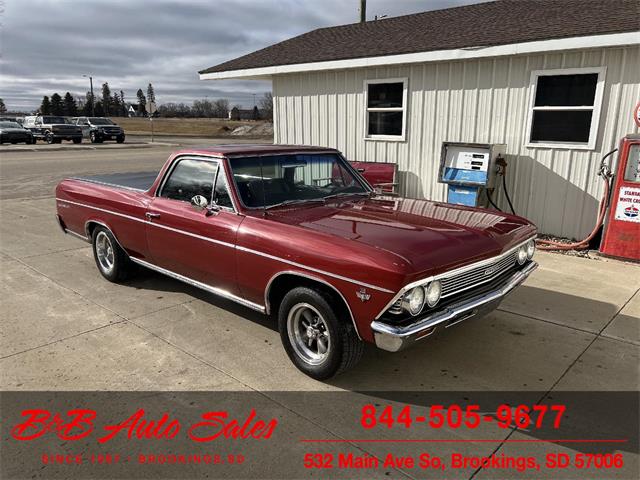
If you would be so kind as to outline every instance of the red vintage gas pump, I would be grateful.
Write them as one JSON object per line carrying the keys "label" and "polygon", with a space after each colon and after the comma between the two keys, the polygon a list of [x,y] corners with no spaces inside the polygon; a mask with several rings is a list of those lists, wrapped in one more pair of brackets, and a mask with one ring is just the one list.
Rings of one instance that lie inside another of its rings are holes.
{"label": "red vintage gas pump", "polygon": [[626,136],[621,140],[617,165],[611,197],[611,202],[603,232],[603,236],[600,248],[601,253],[605,255],[640,261],[640,134]]}

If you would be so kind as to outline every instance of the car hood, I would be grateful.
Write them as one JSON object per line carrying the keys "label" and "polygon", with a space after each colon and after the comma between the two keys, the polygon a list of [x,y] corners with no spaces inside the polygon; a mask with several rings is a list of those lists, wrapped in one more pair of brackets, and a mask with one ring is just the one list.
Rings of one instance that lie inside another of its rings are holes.
{"label": "car hood", "polygon": [[274,209],[270,218],[284,223],[291,224],[310,230],[334,235],[353,242],[363,244],[395,254],[411,267],[414,273],[428,272],[435,274],[500,254],[535,234],[535,226],[523,218],[492,210],[478,209],[424,200],[389,197],[377,197],[369,199],[360,199],[330,203],[324,205],[310,204],[287,209]]}

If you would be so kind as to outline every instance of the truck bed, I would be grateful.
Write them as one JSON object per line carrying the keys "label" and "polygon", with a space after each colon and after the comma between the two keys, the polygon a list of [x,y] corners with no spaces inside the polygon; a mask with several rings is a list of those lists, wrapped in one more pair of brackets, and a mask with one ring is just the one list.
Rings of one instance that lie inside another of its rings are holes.
{"label": "truck bed", "polygon": [[104,185],[111,187],[142,191],[148,190],[152,185],[158,175],[157,171],[153,171],[149,172],[134,172],[122,173],[102,174],[89,176],[75,177],[73,179]]}

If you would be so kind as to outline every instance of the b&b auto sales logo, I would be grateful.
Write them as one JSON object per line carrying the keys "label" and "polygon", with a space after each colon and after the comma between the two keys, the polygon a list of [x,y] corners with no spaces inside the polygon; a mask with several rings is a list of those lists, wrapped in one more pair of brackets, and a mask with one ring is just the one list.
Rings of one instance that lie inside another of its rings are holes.
{"label": "b&b auto sales logo", "polygon": [[[91,409],[73,409],[63,414],[43,409],[29,409],[21,411],[22,420],[11,428],[11,437],[20,442],[30,442],[51,435],[66,442],[75,442],[93,436],[101,446],[116,439],[133,440],[170,440],[178,438],[201,444],[223,439],[244,440],[266,440],[271,438],[278,424],[278,419],[259,419],[255,409],[251,409],[245,418],[232,418],[227,411],[211,411],[203,413],[197,421],[187,425],[165,413],[158,419],[147,418],[144,409],[138,409],[135,413],[119,422],[104,425],[100,427],[96,426],[97,412]],[[84,463],[80,455],[49,455],[43,454],[41,460],[43,464],[56,463]],[[223,459],[220,455],[206,455],[202,459],[199,455],[197,463],[242,463],[245,458],[241,455],[229,455]],[[185,462],[174,455],[139,455],[138,463]],[[102,455],[92,455],[85,460],[91,463],[112,463],[120,461],[120,457],[104,459]],[[130,457],[124,461],[131,461]]]}
{"label": "b&b auto sales logo", "polygon": [[[11,434],[14,439],[22,441],[33,440],[53,431],[61,440],[74,441],[89,437],[94,431],[94,424],[97,414],[95,410],[85,409],[69,410],[66,420],[57,412],[53,415],[47,410],[41,409],[23,410],[22,416],[27,419],[12,428]],[[202,421],[194,423],[187,428],[187,435],[193,442],[211,442],[221,437],[239,439],[267,439],[271,437],[278,423],[277,419],[263,420],[257,419],[256,411],[252,409],[248,417],[243,421],[235,418],[231,419],[226,411],[217,411],[207,412],[202,415]],[[103,426],[105,432],[97,439],[100,444],[108,442],[120,434],[126,435],[130,439],[135,438],[142,439],[159,438],[172,439],[181,432],[183,427],[178,419],[171,419],[167,412],[158,421],[145,419],[145,410],[141,409],[120,423]]]}

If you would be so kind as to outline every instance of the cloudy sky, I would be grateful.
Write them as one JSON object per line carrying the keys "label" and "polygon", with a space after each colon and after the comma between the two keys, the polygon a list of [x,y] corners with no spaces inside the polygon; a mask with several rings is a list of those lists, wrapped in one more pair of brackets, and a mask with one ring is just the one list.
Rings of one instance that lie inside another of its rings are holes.
{"label": "cloudy sky", "polygon": [[[359,0],[0,0],[0,96],[10,110],[32,110],[39,105],[43,95],[69,92],[79,96],[87,93],[89,81],[82,75],[93,75],[95,90],[108,81],[112,91],[124,90],[126,99],[132,100],[137,90],[152,82],[155,88],[157,102],[191,102],[196,99],[228,98],[232,104],[252,106],[254,92],[259,96],[270,89],[270,82],[244,81],[199,81],[197,71],[316,28],[358,22]],[[478,2],[480,0],[368,0],[367,8],[368,18],[379,15],[393,16]]]}

